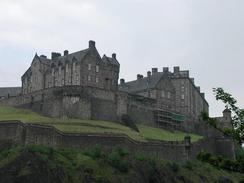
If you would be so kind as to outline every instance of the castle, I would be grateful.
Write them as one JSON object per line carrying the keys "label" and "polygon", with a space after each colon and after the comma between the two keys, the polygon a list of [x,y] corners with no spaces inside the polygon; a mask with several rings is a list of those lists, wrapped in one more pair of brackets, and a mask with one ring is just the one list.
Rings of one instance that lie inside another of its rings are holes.
{"label": "castle", "polygon": [[195,131],[199,128],[201,112],[208,112],[209,107],[204,95],[194,83],[194,78],[190,78],[189,71],[182,70],[178,67],[174,67],[173,72],[170,72],[168,67],[164,67],[161,72],[156,68],[152,68],[144,78],[142,74],[137,74],[136,80],[128,82],[121,78],[118,85],[120,66],[115,53],[110,57],[104,55],[101,57],[97,50],[94,41],[89,41],[89,48],[73,53],[65,50],[63,54],[52,52],[50,59],[43,55],[39,56],[35,55],[30,66],[21,78],[22,82],[21,93],[19,97],[7,100],[10,105],[27,107],[45,115],[53,117],[69,117],[85,119],[93,119],[115,121],[121,121],[123,115],[129,116],[134,123],[142,123],[153,126],[186,131]]}
{"label": "castle", "polygon": [[[143,143],[133,142],[126,137],[107,136],[90,134],[64,134],[50,127],[32,124],[26,124],[19,122],[2,121],[0,127],[0,139],[8,139],[21,144],[37,144],[50,145],[54,147],[61,147],[82,148],[99,142],[109,147],[113,144],[121,145],[134,149],[146,150],[150,153],[160,154],[164,157],[172,159],[186,159],[190,153],[193,159],[200,150],[205,150],[233,158],[235,157],[233,140],[225,136],[206,124],[201,119],[201,112],[208,112],[209,106],[204,95],[194,83],[194,78],[190,78],[189,71],[182,70],[175,66],[172,73],[167,66],[163,68],[161,72],[155,67],[144,76],[139,73],[134,81],[126,82],[122,78],[118,84],[119,76],[120,66],[115,53],[110,57],[104,55],[101,57],[96,48],[94,41],[89,41],[89,45],[87,49],[73,53],[69,53],[66,49],[63,54],[53,52],[50,59],[43,55],[39,56],[36,54],[33,59],[30,66],[21,78],[22,82],[22,87],[5,88],[0,88],[0,104],[15,106],[31,109],[46,116],[61,118],[71,118],[103,120],[118,122],[142,124],[172,130],[177,130],[196,133],[204,136],[206,139],[198,143],[192,144],[187,137],[185,142],[159,142],[151,141],[147,143]],[[227,109],[223,111],[223,116],[216,118],[221,127],[227,127],[231,128],[231,112]],[[104,140],[109,138],[111,142]]]}

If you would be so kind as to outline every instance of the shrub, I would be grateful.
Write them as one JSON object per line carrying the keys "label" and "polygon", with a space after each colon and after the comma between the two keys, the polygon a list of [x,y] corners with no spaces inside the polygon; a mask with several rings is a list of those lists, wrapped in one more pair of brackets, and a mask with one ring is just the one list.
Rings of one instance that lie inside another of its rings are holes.
{"label": "shrub", "polygon": [[129,164],[125,157],[127,154],[128,156],[128,151],[125,150],[121,148],[117,148],[115,149],[108,155],[108,159],[107,159],[109,164],[115,168],[116,168],[120,171],[123,172],[127,172],[129,167]]}
{"label": "shrub", "polygon": [[233,183],[233,181],[226,177],[222,176],[220,178],[219,176],[217,183]]}
{"label": "shrub", "polygon": [[146,155],[142,152],[137,152],[134,156],[136,160],[141,161],[146,161],[144,160],[148,159]]}
{"label": "shrub", "polygon": [[96,159],[98,159],[102,157],[102,149],[100,145],[95,145],[94,147],[86,149],[84,152],[84,154],[90,157],[95,160]]}
{"label": "shrub", "polygon": [[201,161],[208,162],[212,155],[209,153],[202,151],[197,155],[197,159]]}
{"label": "shrub", "polygon": [[129,127],[133,130],[137,132],[139,132],[139,130],[135,123],[133,121],[130,117],[130,116],[125,114],[121,116],[121,119],[124,124]]}
{"label": "shrub", "polygon": [[193,170],[193,166],[191,162],[190,161],[186,161],[184,165],[183,165],[186,169]]}
{"label": "shrub", "polygon": [[179,170],[179,165],[177,163],[173,162],[168,162],[167,165],[173,172],[178,172]]}

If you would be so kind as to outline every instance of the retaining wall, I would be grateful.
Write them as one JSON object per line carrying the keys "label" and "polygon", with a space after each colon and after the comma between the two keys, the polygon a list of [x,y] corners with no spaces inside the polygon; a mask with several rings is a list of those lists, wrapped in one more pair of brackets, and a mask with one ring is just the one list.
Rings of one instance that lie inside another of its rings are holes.
{"label": "retaining wall", "polygon": [[[0,124],[0,140],[9,140],[14,142],[14,143],[27,145],[28,144],[35,144],[44,145],[56,148],[62,148],[83,149],[99,144],[105,149],[109,151],[116,146],[127,148],[132,152],[138,151],[143,152],[150,155],[155,155],[165,159],[172,160],[179,160],[194,159],[201,150],[205,150],[214,153],[222,153],[217,151],[216,146],[216,142],[214,138],[210,139],[202,140],[196,143],[191,143],[188,141],[157,141],[151,140],[146,142],[142,142],[136,141],[132,139],[125,135],[97,134],[88,134],[68,133],[64,133],[51,126],[46,125],[30,124],[26,124],[19,121],[2,121]],[[224,143],[221,148],[225,152],[224,155],[233,158],[232,150],[231,152],[226,149],[224,149]]]}

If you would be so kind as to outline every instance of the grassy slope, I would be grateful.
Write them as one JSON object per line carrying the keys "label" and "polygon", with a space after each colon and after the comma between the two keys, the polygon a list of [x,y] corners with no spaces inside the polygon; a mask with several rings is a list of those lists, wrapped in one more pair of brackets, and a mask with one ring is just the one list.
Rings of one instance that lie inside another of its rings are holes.
{"label": "grassy slope", "polygon": [[[114,151],[111,153],[106,153],[102,151],[94,151],[94,149],[89,151],[57,150],[41,146],[16,146],[0,151],[0,177],[9,176],[17,180],[21,180],[33,178],[38,180],[40,177],[45,178],[45,174],[48,174],[50,180],[55,180],[60,177],[60,172],[62,177],[62,182],[81,182],[84,178],[85,174],[89,174],[92,181],[90,182],[119,182],[123,183],[132,182],[156,182],[179,183],[186,182],[197,183],[201,182],[206,183],[216,183],[222,176],[229,179],[236,183],[243,179],[244,175],[239,173],[225,171],[220,169],[217,169],[208,164],[197,161],[185,162],[177,162],[177,163],[161,160],[153,157],[149,157],[136,154],[132,154],[128,153],[122,157],[118,155],[118,151]],[[119,169],[110,159],[117,160],[118,164],[122,163],[128,169]],[[9,172],[9,169],[13,170],[15,172]],[[45,166],[44,171],[40,168]]]}
{"label": "grassy slope", "polygon": [[[23,122],[29,123],[33,123],[46,124],[51,125],[62,131],[67,132],[90,133],[110,133],[125,134],[134,139],[140,141],[145,141],[148,139],[160,140],[175,141],[179,141],[183,140],[186,134],[183,132],[171,132],[161,129],[146,126],[142,125],[137,125],[141,133],[138,133],[123,125],[116,123],[105,121],[90,120],[68,119],[62,119],[45,117],[38,114],[29,110],[16,108],[5,106],[0,106],[0,120],[19,120]],[[203,137],[194,134],[190,134],[192,138],[192,141],[197,141]]]}

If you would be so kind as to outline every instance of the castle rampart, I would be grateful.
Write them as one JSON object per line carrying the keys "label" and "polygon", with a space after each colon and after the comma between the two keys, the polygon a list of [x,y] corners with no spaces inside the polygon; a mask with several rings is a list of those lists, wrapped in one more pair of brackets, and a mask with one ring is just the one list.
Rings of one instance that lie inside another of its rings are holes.
{"label": "castle rampart", "polygon": [[[35,144],[44,145],[56,148],[63,148],[84,149],[93,146],[97,144],[101,145],[105,150],[110,150],[116,146],[127,148],[132,152],[140,151],[151,155],[155,155],[165,159],[174,160],[181,160],[194,159],[198,153],[202,150],[217,154],[221,154],[229,157],[230,158],[234,158],[234,149],[233,144],[231,140],[226,138],[212,138],[200,140],[199,142],[193,143],[187,140],[183,141],[161,141],[149,140],[146,142],[142,142],[136,141],[132,139],[125,135],[115,134],[90,134],[66,133],[62,132],[51,126],[46,125],[32,124],[26,124],[19,121],[0,121],[0,140],[6,140],[14,142],[14,143],[26,145],[31,144]],[[230,149],[222,149],[226,147],[226,143]],[[225,146],[222,146],[224,141]]]}

